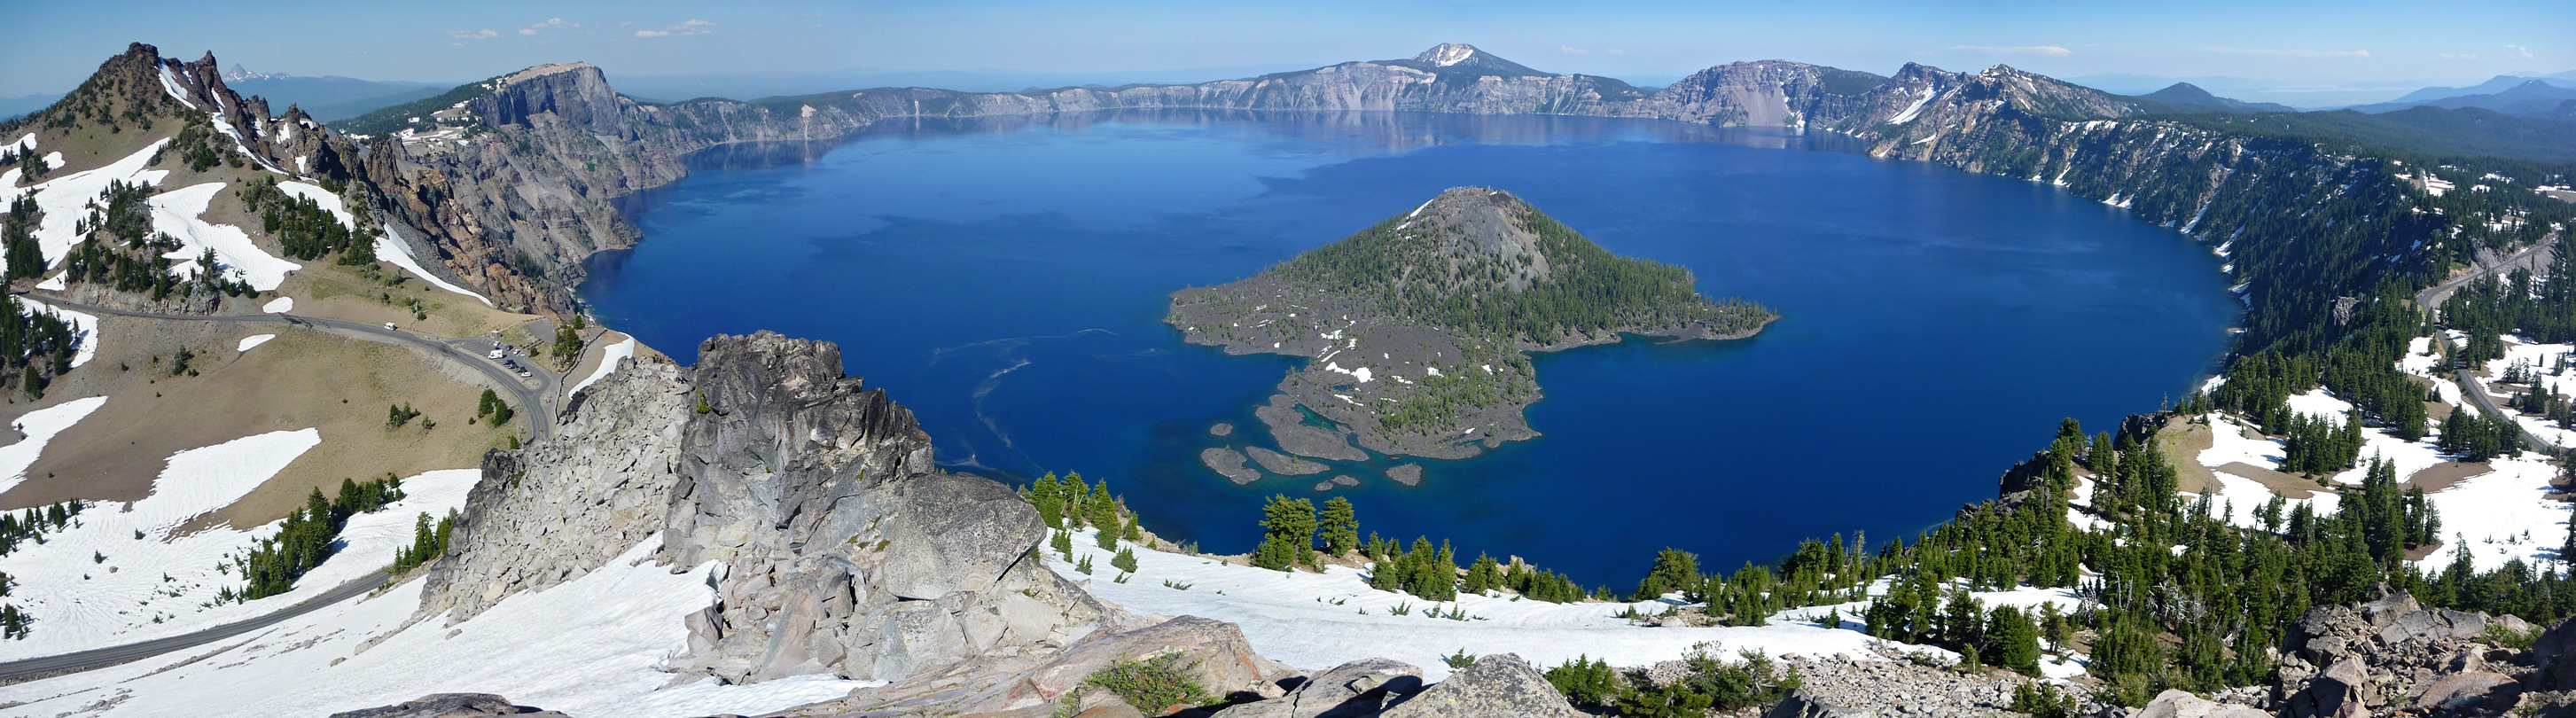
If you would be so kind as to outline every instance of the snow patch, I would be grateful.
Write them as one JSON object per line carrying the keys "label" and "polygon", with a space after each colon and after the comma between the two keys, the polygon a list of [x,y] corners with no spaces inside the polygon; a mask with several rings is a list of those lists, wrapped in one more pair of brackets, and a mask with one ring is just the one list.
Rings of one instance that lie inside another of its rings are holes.
{"label": "snow patch", "polygon": [[23,436],[14,443],[0,448],[0,492],[6,492],[25,480],[26,472],[52,438],[85,418],[103,405],[108,398],[102,396],[77,399],[51,407],[30,411],[10,426],[13,430]]}
{"label": "snow patch", "polygon": [[633,357],[637,342],[630,337],[623,341],[605,348],[602,353],[600,365],[588,376],[574,385],[566,392],[567,396],[577,392],[615,372],[619,367],[619,361]]}
{"label": "snow patch", "polygon": [[20,298],[12,298],[31,314],[46,314],[69,323],[76,349],[69,366],[76,367],[84,365],[96,355],[98,344],[98,319],[90,314],[68,310],[53,306]]}
{"label": "snow patch", "polygon": [[1916,118],[1921,110],[1935,94],[1933,88],[1926,86],[1922,91],[1922,96],[1897,115],[1888,120],[1888,124],[1907,124]]}
{"label": "snow patch", "polygon": [[263,305],[261,310],[265,313],[279,314],[292,311],[294,307],[294,299],[290,297],[280,297]]}
{"label": "snow patch", "polygon": [[390,262],[440,289],[474,298],[489,307],[495,306],[487,297],[448,282],[425,270],[412,253],[408,243],[404,242],[391,226],[385,226],[383,235],[376,238],[374,249],[376,256],[381,260]]}
{"label": "snow patch", "polygon": [[276,334],[260,334],[242,338],[238,343],[237,352],[245,353],[252,348],[275,338]]}
{"label": "snow patch", "polygon": [[183,242],[181,248],[164,256],[177,261],[190,273],[206,271],[195,262],[207,248],[213,248],[219,262],[235,272],[254,289],[271,292],[283,283],[286,273],[301,269],[301,265],[273,256],[262,250],[238,227],[206,222],[200,218],[216,194],[226,187],[226,183],[210,182],[170,191],[151,197],[155,230],[169,233]]}

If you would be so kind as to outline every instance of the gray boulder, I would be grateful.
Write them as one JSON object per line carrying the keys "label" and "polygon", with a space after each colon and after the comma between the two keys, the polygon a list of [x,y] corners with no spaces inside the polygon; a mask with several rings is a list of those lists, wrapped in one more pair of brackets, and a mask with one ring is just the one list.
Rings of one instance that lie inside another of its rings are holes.
{"label": "gray boulder", "polygon": [[2466,710],[2482,708],[2500,710],[2511,706],[2518,700],[2521,690],[2519,682],[2506,675],[2487,671],[2477,671],[2449,675],[2438,681],[2414,702],[2414,707],[2426,710]]}
{"label": "gray boulder", "polygon": [[515,705],[500,695],[473,693],[433,694],[399,704],[332,714],[329,718],[477,718],[485,716],[521,716],[525,718],[568,718],[563,714],[531,707]]}
{"label": "gray boulder", "polygon": [[1347,663],[1306,679],[1284,697],[1229,707],[1216,713],[1219,718],[1360,718],[1379,715],[1388,702],[1421,690],[1420,669],[1409,664],[1382,658],[1370,658]]}
{"label": "gray boulder", "polygon": [[2182,690],[2168,689],[2133,714],[2129,718],[2271,718],[2271,714],[2247,706],[2217,703]]}
{"label": "gray boulder", "polygon": [[1388,708],[1379,714],[1384,718],[1477,718],[1491,716],[1518,716],[1530,718],[1583,718],[1543,676],[1516,654],[1481,656],[1474,664],[1442,681]]}
{"label": "gray boulder", "polygon": [[1762,718],[1875,718],[1875,713],[1863,709],[1825,704],[1803,689],[1794,691],[1762,714]]}
{"label": "gray boulder", "polygon": [[2352,718],[2368,714],[2364,694],[2369,682],[2369,674],[2359,658],[2345,658],[2327,669],[2309,682],[2304,689],[2288,698],[2285,715],[2295,718]]}

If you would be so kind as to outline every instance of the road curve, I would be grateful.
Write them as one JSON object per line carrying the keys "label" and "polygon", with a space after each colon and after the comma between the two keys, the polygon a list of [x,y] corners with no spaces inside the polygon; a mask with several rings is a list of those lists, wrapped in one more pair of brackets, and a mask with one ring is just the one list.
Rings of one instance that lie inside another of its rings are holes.
{"label": "road curve", "polygon": [[368,593],[385,585],[388,576],[380,571],[374,571],[323,594],[282,610],[254,618],[170,637],[58,655],[0,663],[0,682],[13,682],[76,672],[128,662],[246,634],[333,604]]}
{"label": "road curve", "polygon": [[461,350],[447,341],[359,322],[288,314],[212,315],[165,314],[127,311],[74,303],[52,297],[21,292],[17,296],[75,312],[163,320],[279,324],[326,329],[361,340],[418,347],[480,372],[514,396],[514,405],[537,410],[524,413],[533,437],[550,437],[555,409],[550,400],[559,378],[541,369],[530,372],[540,386],[530,388],[514,373],[480,355]]}
{"label": "road curve", "polygon": [[[2466,284],[2477,279],[2495,273],[2495,268],[2476,264],[2465,274],[2420,291],[2416,296],[2415,300],[2418,307],[2425,310],[2437,309],[2442,302]],[[2494,266],[2499,267],[2511,266],[2537,252],[2553,247],[2559,238],[2559,232],[2553,231],[2532,246],[2507,258]]]}
{"label": "road curve", "polygon": [[[2513,418],[2514,414],[2499,408],[2469,370],[2459,370],[2455,372],[2456,381],[2464,395],[2477,404],[2481,410],[2492,416]],[[2534,450],[2555,455],[2559,449],[2522,426],[2516,421],[2516,430],[2527,446]]]}
{"label": "road curve", "polygon": [[[525,414],[534,436],[550,436],[554,409],[548,401],[560,379],[540,369],[531,373],[540,386],[531,388],[513,373],[482,356],[463,351],[446,341],[352,321],[284,314],[226,315],[188,315],[135,312],[80,304],[46,296],[20,292],[17,296],[71,311],[91,314],[180,321],[206,321],[303,326],[377,343],[407,345],[425,349],[480,372],[513,395],[516,405],[537,410]],[[372,573],[289,608],[255,618],[170,637],[65,654],[0,663],[0,682],[13,682],[113,665],[239,636],[369,592],[384,585],[387,578],[381,571]]]}

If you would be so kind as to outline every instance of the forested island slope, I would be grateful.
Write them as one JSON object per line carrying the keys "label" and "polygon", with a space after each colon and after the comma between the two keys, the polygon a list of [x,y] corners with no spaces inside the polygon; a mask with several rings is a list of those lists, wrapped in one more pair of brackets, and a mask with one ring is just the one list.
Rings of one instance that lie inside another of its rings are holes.
{"label": "forested island slope", "polygon": [[[1750,336],[1778,317],[1762,307],[1736,300],[1712,301],[1696,292],[1691,272],[1676,266],[1614,255],[1512,194],[1488,188],[1454,188],[1410,211],[1235,283],[1176,291],[1166,321],[1183,330],[1189,343],[1218,346],[1233,354],[1272,353],[1308,357],[1308,364],[1281,382],[1282,397],[1260,413],[1287,452],[1324,459],[1364,460],[1348,441],[1382,454],[1462,459],[1507,441],[1533,437],[1522,410],[1541,396],[1526,354],[1618,341],[1622,333],[1676,339],[1729,339]],[[1315,436],[1318,422],[1336,435]],[[1291,403],[1323,421],[1308,421]]]}

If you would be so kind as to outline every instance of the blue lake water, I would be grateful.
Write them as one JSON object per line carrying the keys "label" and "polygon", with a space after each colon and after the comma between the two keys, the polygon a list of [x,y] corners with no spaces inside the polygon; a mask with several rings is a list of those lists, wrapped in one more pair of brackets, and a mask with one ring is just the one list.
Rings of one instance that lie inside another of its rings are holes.
{"label": "blue lake water", "polygon": [[[1659,547],[1682,547],[1723,568],[1778,557],[1801,539],[1865,530],[1874,545],[1924,530],[1968,502],[1992,497],[1997,475],[2042,446],[2064,416],[2098,431],[2187,391],[2221,353],[2238,310],[2212,255],[2177,234],[2039,184],[1858,155],[1836,139],[1641,120],[1380,113],[1282,114],[1125,113],[975,122],[894,121],[830,146],[720,148],[696,158],[697,174],[623,205],[646,236],[638,249],[599,256],[582,294],[600,319],[688,362],[705,336],[766,330],[840,342],[847,369],[916,411],[946,465],[1016,482],[1048,470],[1108,479],[1157,533],[1230,553],[1251,547],[1263,496],[1310,496],[1314,477],[1233,486],[1196,462],[1203,447],[1268,442],[1251,412],[1296,360],[1191,347],[1161,321],[1172,290],[1233,280],[1412,208],[1448,186],[1485,185],[1512,191],[1611,250],[1690,267],[1705,294],[1764,302],[1785,317],[1753,340],[1658,345],[1637,341],[1539,356],[1534,363],[1546,398],[1529,411],[1540,437],[1463,461],[1427,461],[1424,484],[1409,489],[1370,474],[1351,495],[1367,532],[1451,539],[1463,554],[1519,555],[1593,585],[1631,586]],[[1240,428],[1226,440],[1206,433],[1220,420]]]}

